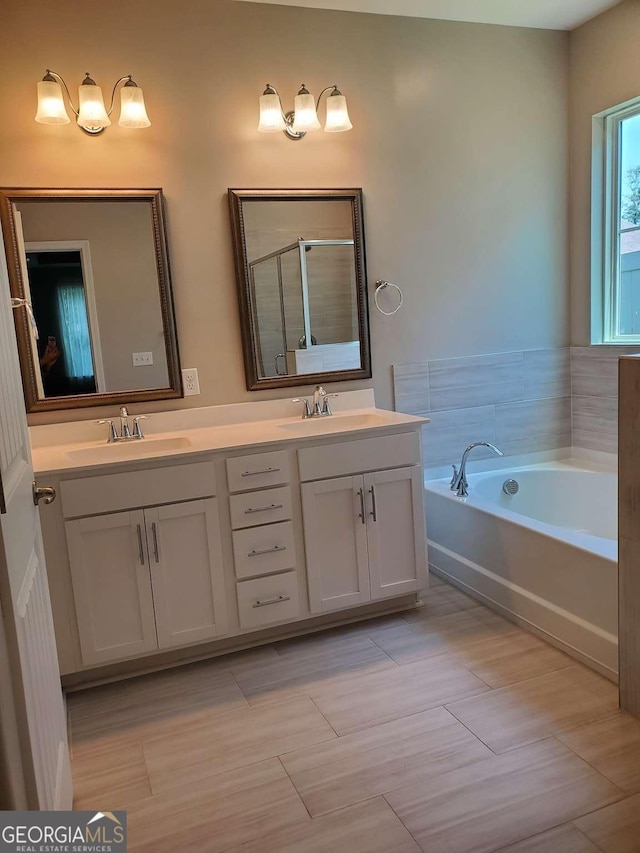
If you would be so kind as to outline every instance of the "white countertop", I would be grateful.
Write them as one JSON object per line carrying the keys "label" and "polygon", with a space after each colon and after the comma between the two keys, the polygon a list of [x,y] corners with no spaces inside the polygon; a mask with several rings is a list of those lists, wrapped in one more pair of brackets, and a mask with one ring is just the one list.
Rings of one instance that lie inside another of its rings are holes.
{"label": "white countertop", "polygon": [[[300,417],[300,403],[293,404],[291,400],[260,402],[160,413],[143,422],[146,439],[107,444],[107,427],[87,421],[30,428],[34,469],[37,475],[97,469],[163,458],[182,458],[213,451],[248,449],[256,446],[359,435],[374,435],[394,428],[415,426],[429,421],[425,418],[375,408],[372,390],[341,393],[334,401],[334,415],[304,419]],[[108,415],[117,421],[118,416]]]}

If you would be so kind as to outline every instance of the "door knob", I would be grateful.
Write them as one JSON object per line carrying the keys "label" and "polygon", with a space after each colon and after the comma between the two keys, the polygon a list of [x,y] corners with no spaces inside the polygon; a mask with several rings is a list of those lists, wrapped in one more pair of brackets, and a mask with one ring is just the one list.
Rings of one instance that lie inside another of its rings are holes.
{"label": "door knob", "polygon": [[42,499],[46,505],[52,504],[56,497],[56,490],[52,487],[38,487],[35,481],[33,481],[32,488],[34,505],[37,506]]}

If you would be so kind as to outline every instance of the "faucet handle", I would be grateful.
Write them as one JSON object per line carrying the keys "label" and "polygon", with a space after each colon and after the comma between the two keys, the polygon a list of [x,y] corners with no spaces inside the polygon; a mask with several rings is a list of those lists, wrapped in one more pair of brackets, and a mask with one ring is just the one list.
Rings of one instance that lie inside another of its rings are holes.
{"label": "faucet handle", "polygon": [[450,487],[453,489],[456,484],[458,477],[458,469],[456,465],[452,464],[453,473],[452,476],[450,483]]}
{"label": "faucet handle", "polygon": [[333,415],[332,410],[329,402],[329,398],[334,397],[340,396],[336,393],[330,394],[326,393],[323,397],[322,408],[322,415]]}
{"label": "faucet handle", "polygon": [[109,433],[107,441],[110,442],[117,441],[118,439],[117,431],[114,424],[113,420],[109,419],[102,419],[95,422],[100,425],[104,424],[108,424],[109,428]]}
{"label": "faucet handle", "polygon": [[145,438],[140,425],[139,421],[149,419],[149,416],[144,415],[140,415],[133,418],[133,438],[141,439]]}
{"label": "faucet handle", "polygon": [[304,407],[304,412],[302,418],[308,418],[312,416],[312,412],[310,400],[306,398],[294,398],[291,402],[297,403],[302,402]]}

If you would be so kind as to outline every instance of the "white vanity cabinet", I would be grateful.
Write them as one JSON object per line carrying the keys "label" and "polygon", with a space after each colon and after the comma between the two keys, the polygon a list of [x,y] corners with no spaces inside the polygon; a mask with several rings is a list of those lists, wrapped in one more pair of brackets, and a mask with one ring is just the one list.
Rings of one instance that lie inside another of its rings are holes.
{"label": "white vanity cabinet", "polygon": [[217,499],[213,497],[169,503],[162,502],[172,495],[183,497],[185,488],[193,495],[215,491],[213,466],[206,463],[199,466],[184,466],[74,480],[62,484],[65,513],[74,513],[83,506],[112,510],[135,500],[160,504],[119,512],[108,512],[66,520],[65,526],[82,661],[85,666],[106,663],[155,651],[209,640],[226,631],[226,611]]}
{"label": "white vanity cabinet", "polygon": [[[307,570],[311,613],[322,613],[418,591],[426,586],[427,565],[423,502],[422,472],[417,433],[409,433],[395,437],[390,436],[316,447],[299,451],[301,478],[308,480],[301,485]],[[339,469],[364,471],[350,476],[315,479]],[[402,466],[366,471],[380,464]]]}
{"label": "white vanity cabinet", "polygon": [[[302,611],[297,568],[292,494],[290,484],[292,476],[287,452],[281,450],[229,458],[226,462],[233,546],[239,626],[244,631],[299,619]],[[266,489],[276,484],[285,484]]]}
{"label": "white vanity cabinet", "polygon": [[379,614],[414,606],[427,576],[419,418],[374,410],[362,399],[363,409],[328,418],[249,421],[189,433],[190,452],[159,456],[153,438],[125,445],[42,449],[38,476],[58,489],[59,499],[41,512],[61,673],[70,687],[103,677],[109,678],[306,632],[353,618]]}

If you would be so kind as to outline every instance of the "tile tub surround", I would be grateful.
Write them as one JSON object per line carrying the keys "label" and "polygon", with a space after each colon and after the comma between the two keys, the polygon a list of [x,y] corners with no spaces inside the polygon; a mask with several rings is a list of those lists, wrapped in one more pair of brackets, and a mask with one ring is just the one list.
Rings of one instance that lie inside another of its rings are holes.
{"label": "tile tub surround", "polygon": [[[571,443],[570,352],[568,348],[511,352],[429,361],[424,363],[393,365],[396,410],[412,414],[428,414],[431,420],[428,430],[423,430],[423,452],[426,466],[442,465],[458,459],[465,446],[473,441],[484,440],[496,444],[507,456],[569,447]],[[473,459],[488,458],[494,454],[479,447]]]}
{"label": "tile tub surround", "polygon": [[624,347],[592,346],[592,347],[571,347],[572,428],[573,446],[610,453],[617,453],[618,441],[618,361],[621,356],[638,353],[639,347]]}
{"label": "tile tub surround", "polygon": [[199,850],[222,853],[344,853],[494,853],[583,853],[637,851],[640,778],[637,766],[640,722],[617,709],[616,691],[612,684],[433,576],[426,606],[416,613],[385,617],[68,695],[76,809],[127,809],[130,850],[148,853]]}
{"label": "tile tub surround", "polygon": [[[617,453],[618,397],[618,358],[638,352],[638,347],[591,346],[541,349],[437,360],[392,366],[396,411],[431,417],[431,424],[423,429],[424,458],[427,468],[457,461],[464,447],[472,441],[485,440],[496,444],[508,456],[575,447],[607,453]],[[490,451],[480,448],[474,452],[473,460],[494,458]]]}

